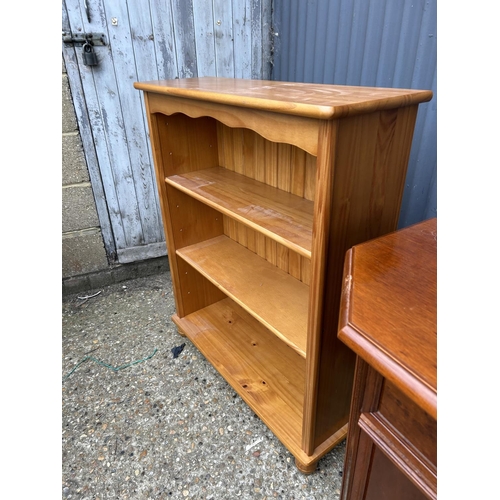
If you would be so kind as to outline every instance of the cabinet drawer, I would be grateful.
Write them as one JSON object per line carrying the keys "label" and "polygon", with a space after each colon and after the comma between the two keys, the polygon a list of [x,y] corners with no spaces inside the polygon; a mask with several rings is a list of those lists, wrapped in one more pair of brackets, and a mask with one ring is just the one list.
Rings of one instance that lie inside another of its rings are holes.
{"label": "cabinet drawer", "polygon": [[361,412],[357,424],[361,431],[361,436],[366,435],[371,443],[376,447],[429,499],[433,499],[437,497],[436,421],[431,417],[386,379],[382,379],[377,397],[373,392],[367,396],[369,400],[373,395],[378,402],[372,407],[372,411]]}
{"label": "cabinet drawer", "polygon": [[377,413],[401,440],[422,460],[428,463],[431,469],[436,469],[437,463],[437,422],[391,383],[385,379],[380,399]]}

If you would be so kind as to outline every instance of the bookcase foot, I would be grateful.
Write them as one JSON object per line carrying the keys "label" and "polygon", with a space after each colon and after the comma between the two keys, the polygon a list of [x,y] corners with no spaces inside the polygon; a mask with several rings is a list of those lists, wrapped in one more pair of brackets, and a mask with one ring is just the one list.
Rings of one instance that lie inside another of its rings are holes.
{"label": "bookcase foot", "polygon": [[178,328],[176,329],[178,334],[183,337],[186,337],[186,335]]}
{"label": "bookcase foot", "polygon": [[301,462],[296,458],[295,461],[296,466],[298,470],[304,474],[309,474],[313,473],[316,469],[317,465],[317,461],[311,463],[306,465]]}

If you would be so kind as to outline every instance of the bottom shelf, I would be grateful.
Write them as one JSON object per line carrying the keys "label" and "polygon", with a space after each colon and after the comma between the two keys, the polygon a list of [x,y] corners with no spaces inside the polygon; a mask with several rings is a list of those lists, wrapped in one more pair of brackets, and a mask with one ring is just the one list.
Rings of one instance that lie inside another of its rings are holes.
{"label": "bottom shelf", "polygon": [[179,330],[186,335],[207,359],[294,456],[297,460],[297,467],[303,472],[308,473],[313,472],[315,463],[341,441],[346,438],[348,425],[344,425],[316,448],[311,455],[307,455],[302,448],[303,416],[303,405],[305,389],[305,359],[268,330],[247,312],[229,298],[226,298],[180,319],[176,314],[172,318]]}
{"label": "bottom shelf", "polygon": [[304,463],[310,462],[312,457],[308,457],[301,449],[303,404],[305,380],[305,360],[292,349],[267,330],[256,320],[228,297],[181,319],[176,314],[172,318],[177,326],[193,343],[294,456]]}

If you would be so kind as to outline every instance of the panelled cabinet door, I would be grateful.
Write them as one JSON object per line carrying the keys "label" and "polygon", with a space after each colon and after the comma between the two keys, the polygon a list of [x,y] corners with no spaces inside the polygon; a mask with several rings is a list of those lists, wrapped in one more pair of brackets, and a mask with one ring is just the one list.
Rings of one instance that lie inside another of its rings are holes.
{"label": "panelled cabinet door", "polygon": [[269,30],[271,25],[271,0],[223,1],[184,0],[135,2],[128,0],[62,0],[62,30],[65,35],[103,34],[105,43],[94,47],[98,65],[85,66],[82,46],[63,42],[62,49],[106,250],[110,262],[125,263],[167,255],[142,94],[133,88],[134,81],[207,76],[222,76],[261,79],[269,78],[270,62]]}

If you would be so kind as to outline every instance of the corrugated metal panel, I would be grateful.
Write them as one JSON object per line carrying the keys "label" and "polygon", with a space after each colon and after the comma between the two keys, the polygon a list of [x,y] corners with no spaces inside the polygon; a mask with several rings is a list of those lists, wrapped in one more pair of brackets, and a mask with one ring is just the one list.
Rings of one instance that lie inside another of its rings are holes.
{"label": "corrugated metal panel", "polygon": [[109,257],[122,263],[164,255],[166,251],[142,94],[133,88],[133,82],[138,81],[205,76],[216,76],[270,79],[270,46],[271,0],[211,0],[149,0],[142,2],[127,0],[96,0],[88,2],[91,16],[88,21],[82,0],[63,0],[63,30],[74,33],[93,32],[104,33],[108,43],[95,49],[99,62],[99,66],[91,67],[82,65],[82,49],[63,45],[63,52],[90,174],[103,235]]}
{"label": "corrugated metal panel", "polygon": [[437,67],[437,14],[436,0],[326,0],[274,0],[273,30],[275,34],[274,41],[274,63],[272,79],[289,81],[422,89],[431,89],[434,93],[433,101],[420,105],[415,130],[399,224],[403,227],[437,215],[436,169],[437,165],[437,105],[436,71]]}

